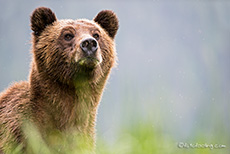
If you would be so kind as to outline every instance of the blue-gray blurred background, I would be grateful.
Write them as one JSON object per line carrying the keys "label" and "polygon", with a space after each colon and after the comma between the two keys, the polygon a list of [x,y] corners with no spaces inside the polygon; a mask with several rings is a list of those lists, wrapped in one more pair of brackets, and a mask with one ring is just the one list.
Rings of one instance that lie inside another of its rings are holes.
{"label": "blue-gray blurred background", "polygon": [[43,6],[50,7],[56,14],[59,19],[68,18],[76,19],[81,18],[85,18],[92,19],[101,9],[111,9],[115,11],[119,18],[120,22],[120,28],[116,37],[117,51],[119,60],[119,64],[117,68],[113,69],[109,82],[104,93],[102,101],[99,108],[97,123],[97,130],[98,134],[107,140],[112,141],[116,139],[116,135],[123,126],[132,126],[135,122],[146,121],[152,123],[153,128],[161,129],[162,133],[173,138],[177,141],[189,141],[194,138],[198,133],[207,142],[210,137],[218,138],[220,144],[230,145],[230,48],[230,1],[200,0],[176,0],[172,1],[166,0],[157,0],[131,1],[113,0],[96,1],[92,0],[78,1],[66,1],[62,0],[54,1],[32,1],[20,0],[10,1],[0,0],[0,91],[2,91],[15,81],[27,80],[30,67],[31,55],[30,50],[31,46],[30,39],[31,34],[29,18],[32,11],[39,6]]}

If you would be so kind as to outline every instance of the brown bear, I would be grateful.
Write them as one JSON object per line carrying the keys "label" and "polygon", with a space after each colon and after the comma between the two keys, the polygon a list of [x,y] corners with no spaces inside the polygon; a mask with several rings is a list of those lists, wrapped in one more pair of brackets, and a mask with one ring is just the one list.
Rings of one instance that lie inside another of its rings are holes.
{"label": "brown bear", "polygon": [[88,138],[87,142],[93,150],[95,139],[95,125],[98,106],[107,80],[112,68],[116,63],[116,55],[114,38],[118,29],[118,19],[115,13],[109,10],[104,10],[98,13],[96,17],[92,20],[83,19],[73,20],[68,19],[58,20],[50,8],[42,7],[35,9],[31,16],[32,42],[32,52],[33,56],[32,60],[30,73],[28,81],[19,82],[14,84],[0,95],[0,152],[9,153],[16,143],[22,146],[23,150],[27,148],[26,137],[26,133],[22,131],[25,120],[35,126],[47,144],[51,144],[46,140],[53,132],[68,133],[76,129],[80,135],[84,135]]}

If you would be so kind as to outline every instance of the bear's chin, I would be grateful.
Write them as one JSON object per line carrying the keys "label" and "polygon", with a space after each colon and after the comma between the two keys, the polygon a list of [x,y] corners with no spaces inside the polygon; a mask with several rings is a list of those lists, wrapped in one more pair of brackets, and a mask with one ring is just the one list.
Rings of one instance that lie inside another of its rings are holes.
{"label": "bear's chin", "polygon": [[100,62],[97,58],[91,57],[86,57],[82,58],[77,62],[80,68],[81,67],[87,69],[88,69],[88,71],[92,70],[97,67],[100,63]]}
{"label": "bear's chin", "polygon": [[86,83],[97,82],[103,75],[99,60],[98,60],[95,58],[89,57],[88,57],[80,59],[77,63],[77,69],[76,73],[74,77],[74,81],[76,87],[77,84],[79,86]]}

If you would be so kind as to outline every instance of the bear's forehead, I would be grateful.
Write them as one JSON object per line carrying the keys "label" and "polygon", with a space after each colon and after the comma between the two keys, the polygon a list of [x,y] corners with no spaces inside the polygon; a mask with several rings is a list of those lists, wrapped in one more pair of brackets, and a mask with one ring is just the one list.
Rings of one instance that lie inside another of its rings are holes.
{"label": "bear's forehead", "polygon": [[62,20],[59,20],[57,23],[57,24],[61,29],[66,27],[70,26],[76,29],[96,29],[101,30],[101,28],[98,24],[91,20],[83,19],[74,20],[70,19],[66,19]]}

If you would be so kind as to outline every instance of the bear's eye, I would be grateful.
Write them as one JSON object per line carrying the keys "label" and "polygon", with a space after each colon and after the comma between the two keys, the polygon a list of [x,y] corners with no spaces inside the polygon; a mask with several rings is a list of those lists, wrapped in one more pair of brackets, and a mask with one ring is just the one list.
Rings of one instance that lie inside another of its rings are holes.
{"label": "bear's eye", "polygon": [[94,33],[96,34],[93,34],[93,37],[97,40],[99,40],[99,36],[100,37],[98,33]]}
{"label": "bear's eye", "polygon": [[74,37],[74,35],[69,33],[67,34],[65,34],[64,37],[65,40],[68,41],[72,40]]}

